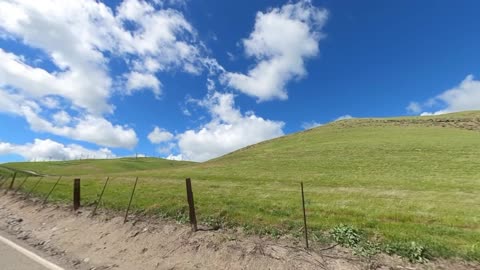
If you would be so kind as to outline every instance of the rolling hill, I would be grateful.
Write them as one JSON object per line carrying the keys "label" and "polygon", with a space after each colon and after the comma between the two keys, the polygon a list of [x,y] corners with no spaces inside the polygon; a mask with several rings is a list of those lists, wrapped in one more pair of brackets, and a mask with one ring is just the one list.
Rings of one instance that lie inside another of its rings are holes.
{"label": "rolling hill", "polygon": [[[82,177],[82,194],[84,203],[94,202],[107,176],[113,179],[107,188],[104,200],[104,207],[121,210],[126,207],[134,178],[138,176],[140,180],[133,207],[138,211],[184,220],[187,216],[183,178],[192,177],[199,219],[208,224],[219,223],[226,226],[241,226],[254,232],[275,234],[290,233],[297,235],[301,233],[302,219],[299,182],[304,181],[309,224],[314,237],[322,239],[325,232],[340,224],[346,224],[359,228],[382,245],[401,246],[413,241],[427,248],[432,256],[450,257],[455,256],[480,261],[480,112],[474,111],[437,116],[358,119],[342,120],[319,127],[250,146],[204,163],[178,162],[159,159],[142,159],[90,160],[58,162],[12,163],[3,165],[9,168],[34,171],[51,176],[43,179],[34,192],[40,196],[47,193],[58,175],[64,175],[63,180],[51,197],[56,201],[69,201],[71,196],[71,178]],[[34,177],[25,183],[25,190],[34,187]],[[9,173],[0,169],[0,174]]]}

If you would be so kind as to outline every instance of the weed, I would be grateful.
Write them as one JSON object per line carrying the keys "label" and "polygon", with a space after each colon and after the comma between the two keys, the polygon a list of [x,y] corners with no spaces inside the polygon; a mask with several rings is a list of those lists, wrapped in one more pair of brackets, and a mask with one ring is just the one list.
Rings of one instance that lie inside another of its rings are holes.
{"label": "weed", "polygon": [[365,234],[353,227],[348,225],[340,224],[332,229],[331,236],[335,242],[345,247],[348,247],[353,249],[354,254],[361,256],[370,258],[380,252],[380,248],[378,244],[370,241],[366,238]]}
{"label": "weed", "polygon": [[178,211],[175,217],[175,219],[177,222],[181,224],[185,224],[189,222],[189,218],[187,214],[183,211]]}
{"label": "weed", "polygon": [[410,262],[415,263],[423,263],[428,262],[428,258],[429,256],[427,252],[427,248],[426,247],[415,242],[410,242],[409,244],[397,242],[392,243],[388,244],[383,248],[386,253],[391,255],[394,254],[407,258]]}
{"label": "weed", "polygon": [[360,232],[356,229],[348,225],[341,224],[335,227],[334,227],[332,231],[331,230],[331,235],[334,241],[341,245],[345,247],[356,247],[360,242],[362,238]]}

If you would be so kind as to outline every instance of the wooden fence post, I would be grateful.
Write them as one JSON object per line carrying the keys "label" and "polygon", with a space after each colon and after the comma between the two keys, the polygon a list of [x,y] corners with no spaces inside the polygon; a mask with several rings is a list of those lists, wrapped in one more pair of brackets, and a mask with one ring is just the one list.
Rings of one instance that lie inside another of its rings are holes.
{"label": "wooden fence post", "polygon": [[103,196],[105,190],[109,180],[109,177],[107,177],[107,178],[104,185],[102,190],[100,194],[94,209],[91,215],[92,216],[94,216]]}
{"label": "wooden fence post", "polygon": [[80,206],[80,199],[81,201],[80,194],[80,178],[76,178],[75,180],[74,178],[73,195],[73,207],[74,211],[78,210]]}
{"label": "wooden fence post", "polygon": [[5,194],[7,194],[9,190],[11,190],[13,187],[14,183],[17,173],[18,172],[14,172],[12,179],[9,186],[5,191]]}
{"label": "wooden fence post", "polygon": [[194,200],[191,182],[191,180],[192,179],[188,178],[186,180],[186,185],[187,199],[189,207],[189,214],[190,222],[192,226],[192,229],[195,233],[197,230],[197,223],[195,211]]}
{"label": "wooden fence post", "polygon": [[309,248],[308,237],[307,221],[306,216],[305,204],[304,193],[303,182],[301,182],[301,186],[302,202],[303,210],[304,228],[304,232],[306,248],[308,249]]}
{"label": "wooden fence post", "polygon": [[42,201],[42,205],[46,204],[47,201],[49,197],[55,188],[58,184],[59,182],[62,178],[62,176],[60,176],[58,180],[56,182],[52,188],[46,196],[43,202]]}

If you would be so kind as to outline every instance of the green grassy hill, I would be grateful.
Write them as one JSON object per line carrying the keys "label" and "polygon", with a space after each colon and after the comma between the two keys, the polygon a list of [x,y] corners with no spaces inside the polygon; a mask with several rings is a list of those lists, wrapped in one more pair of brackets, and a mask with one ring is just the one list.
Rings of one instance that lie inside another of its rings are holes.
{"label": "green grassy hill", "polygon": [[104,175],[112,173],[120,173],[136,171],[150,170],[154,170],[187,166],[195,163],[192,162],[184,161],[174,161],[157,158],[119,158],[117,159],[105,159],[93,160],[89,159],[83,160],[61,161],[45,162],[20,162],[4,164],[4,169],[17,170],[27,170],[44,175],[65,175],[63,176],[92,174],[95,175]]}
{"label": "green grassy hill", "polygon": [[[348,224],[360,229],[377,242],[393,247],[404,247],[413,241],[426,248],[432,256],[457,256],[480,261],[480,112],[465,112],[438,116],[343,120],[313,129],[257,144],[204,163],[175,162],[156,159],[101,160],[58,162],[13,163],[4,165],[12,168],[35,171],[43,174],[68,176],[52,195],[53,200],[71,200],[71,177],[82,177],[82,193],[85,204],[94,201],[103,184],[101,180],[108,176],[113,178],[105,194],[105,207],[122,209],[126,207],[134,178],[139,175],[140,180],[134,202],[135,210],[183,220],[187,216],[183,178],[192,177],[198,218],[205,222],[239,226],[258,232],[300,234],[302,222],[301,202],[299,181],[303,181],[305,186],[309,223],[313,234],[322,239],[322,233],[340,224]],[[55,179],[47,176],[35,191],[38,195],[46,194]],[[34,179],[27,181],[25,189],[33,187]]]}

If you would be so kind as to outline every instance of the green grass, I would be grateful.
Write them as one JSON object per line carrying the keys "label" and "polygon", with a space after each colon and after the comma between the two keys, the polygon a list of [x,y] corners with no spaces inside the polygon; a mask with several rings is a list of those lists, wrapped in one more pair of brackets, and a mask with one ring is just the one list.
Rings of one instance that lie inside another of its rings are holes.
{"label": "green grass", "polygon": [[173,161],[157,158],[118,158],[120,159],[80,160],[64,161],[42,162],[29,162],[27,167],[25,162],[21,162],[4,164],[4,166],[12,170],[28,170],[49,175],[62,175],[66,176],[75,175],[83,175],[87,174],[98,175],[114,173],[119,173],[135,171],[150,170],[171,168],[187,166],[195,163],[192,162],[182,161]]}
{"label": "green grass", "polygon": [[[184,178],[192,177],[198,219],[205,222],[244,227],[255,232],[300,234],[302,223],[300,181],[304,182],[306,195],[308,220],[311,230],[316,233],[325,232],[341,224],[348,224],[363,231],[375,241],[394,246],[408,245],[413,241],[427,248],[429,255],[436,257],[459,257],[480,262],[480,111],[429,117],[376,119],[356,119],[337,122],[317,128],[261,143],[204,163],[175,162],[156,159],[132,159],[56,162],[14,163],[5,165],[13,168],[37,171],[45,174],[66,176],[52,195],[54,201],[71,201],[71,178],[82,177],[83,204],[94,202],[106,176],[113,177],[104,196],[104,207],[121,210],[126,208],[135,177],[140,177],[133,205],[133,210],[183,220],[187,215]],[[34,193],[39,196],[46,194],[56,178],[46,177]],[[24,191],[34,186],[35,178],[27,180]]]}

